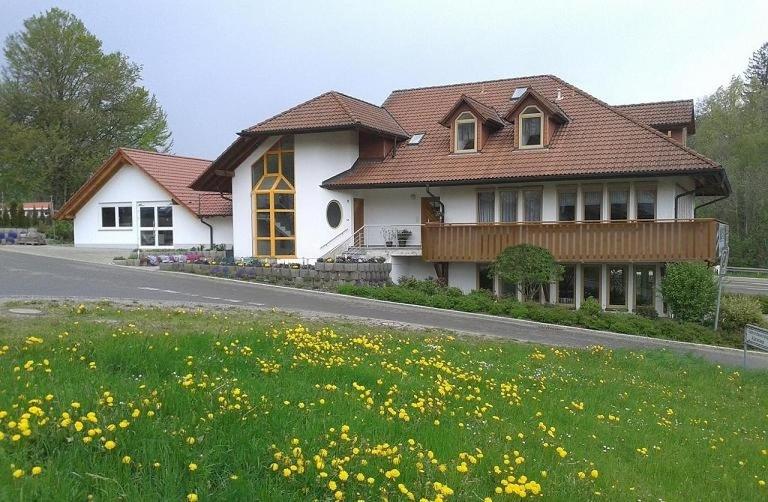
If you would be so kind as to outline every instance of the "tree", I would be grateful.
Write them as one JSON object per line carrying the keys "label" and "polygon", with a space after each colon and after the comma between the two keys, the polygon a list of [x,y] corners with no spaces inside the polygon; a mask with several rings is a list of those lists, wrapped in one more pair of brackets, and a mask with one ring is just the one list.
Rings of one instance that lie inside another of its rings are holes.
{"label": "tree", "polygon": [[503,280],[513,284],[518,284],[525,300],[532,300],[544,285],[561,277],[563,272],[563,267],[556,263],[551,253],[546,248],[525,244],[508,247],[501,252],[489,268],[489,274],[497,275]]}
{"label": "tree", "polygon": [[737,266],[768,266],[768,200],[764,194],[768,192],[768,85],[762,85],[760,78],[768,72],[768,65],[761,66],[757,63],[768,56],[768,43],[755,53],[746,72],[748,84],[740,77],[734,77],[728,85],[721,87],[714,93],[699,103],[697,107],[697,132],[690,142],[694,149],[725,166],[734,193],[726,200],[706,208],[698,215],[720,218],[731,225],[731,264]]}
{"label": "tree", "polygon": [[11,35],[5,41],[4,52],[7,63],[0,74],[0,131],[5,139],[0,146],[0,180],[4,185],[10,181],[23,198],[47,198],[52,193],[56,206],[60,206],[87,178],[116,147],[124,146],[167,151],[171,143],[165,114],[151,94],[139,85],[141,68],[119,53],[104,53],[99,40],[89,32],[80,20],[68,12],[55,8],[26,20],[22,31]]}
{"label": "tree", "polygon": [[685,321],[706,323],[714,312],[717,295],[717,285],[713,272],[704,263],[682,262],[668,265],[663,279],[661,283],[661,290],[664,300],[676,318]]}
{"label": "tree", "polygon": [[749,89],[751,92],[759,89],[768,87],[768,42],[766,42],[756,51],[753,54],[750,58],[745,75]]}

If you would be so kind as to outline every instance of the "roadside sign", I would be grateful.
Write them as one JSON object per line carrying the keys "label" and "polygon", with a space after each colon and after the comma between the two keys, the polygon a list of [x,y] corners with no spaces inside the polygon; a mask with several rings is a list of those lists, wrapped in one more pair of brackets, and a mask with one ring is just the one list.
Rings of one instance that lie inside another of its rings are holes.
{"label": "roadside sign", "polygon": [[759,350],[768,351],[768,329],[767,329],[752,325],[746,325],[744,333],[744,365],[746,368],[747,354],[747,347],[750,346]]}

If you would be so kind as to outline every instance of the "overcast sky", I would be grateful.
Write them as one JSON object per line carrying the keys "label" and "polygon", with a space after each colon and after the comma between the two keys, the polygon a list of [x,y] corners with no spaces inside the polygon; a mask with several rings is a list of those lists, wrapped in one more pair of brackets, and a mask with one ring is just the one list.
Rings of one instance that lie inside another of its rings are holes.
{"label": "overcast sky", "polygon": [[72,1],[0,0],[0,38],[22,29],[22,20],[56,5],[82,18],[88,29],[103,42],[105,51],[120,51],[143,67],[143,83],[158,99],[168,115],[176,153],[214,159],[234,138],[236,132],[331,88],[380,105],[392,89],[552,73],[612,104],[703,97],[743,70],[751,53],[768,40],[768,1],[633,1],[579,2],[484,1],[456,2],[421,0],[383,2],[365,1],[169,1]]}

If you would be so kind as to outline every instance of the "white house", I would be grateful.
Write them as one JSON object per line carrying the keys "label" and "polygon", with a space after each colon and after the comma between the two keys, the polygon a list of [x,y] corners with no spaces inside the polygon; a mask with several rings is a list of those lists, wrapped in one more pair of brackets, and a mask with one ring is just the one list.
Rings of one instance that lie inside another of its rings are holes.
{"label": "white house", "polygon": [[667,262],[692,260],[716,263],[724,245],[724,224],[695,216],[697,198],[727,197],[731,189],[722,166],[686,147],[687,136],[695,132],[692,100],[611,106],[553,75],[536,76],[394,91],[380,107],[337,92],[327,92],[247,129],[191,185],[194,189],[226,193],[233,197],[234,254],[288,260],[315,259],[344,253],[385,255],[393,264],[392,276],[437,277],[465,291],[487,288],[499,294],[516,294],[515,287],[488,275],[486,266],[507,246],[526,243],[547,247],[566,270],[563,278],[541,292],[541,301],[579,306],[584,299],[594,296],[604,309],[633,310],[642,307],[663,310],[658,285]]}
{"label": "white house", "polygon": [[211,161],[120,147],[58,211],[57,218],[74,220],[74,246],[87,247],[176,249],[217,244],[232,244],[233,230],[230,198],[217,192],[195,192],[188,185],[210,165]]}

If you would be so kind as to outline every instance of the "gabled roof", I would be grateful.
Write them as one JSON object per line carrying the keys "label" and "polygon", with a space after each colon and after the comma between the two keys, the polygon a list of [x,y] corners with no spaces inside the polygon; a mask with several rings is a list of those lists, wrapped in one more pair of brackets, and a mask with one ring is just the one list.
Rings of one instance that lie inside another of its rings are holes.
{"label": "gabled roof", "polygon": [[514,100],[512,105],[504,116],[506,120],[513,121],[514,119],[514,115],[529,96],[532,98],[538,103],[547,110],[548,113],[559,119],[559,122],[568,122],[568,115],[554,102],[551,101],[529,86],[522,95],[518,99]]}
{"label": "gabled roof", "polygon": [[231,202],[223,198],[216,192],[196,192],[188,186],[211,164],[209,160],[172,155],[129,148],[118,148],[71,197],[58,212],[57,219],[72,219],[77,212],[122,167],[127,164],[134,166],[141,170],[168,192],[173,200],[199,216],[226,216],[232,214]]}
{"label": "gabled roof", "polygon": [[391,115],[388,111],[383,108],[335,91],[330,91],[307,101],[245,130],[243,134],[259,134],[268,135],[305,132],[337,130],[349,128],[359,128],[404,139],[409,136]]}
{"label": "gabled roof", "polygon": [[[554,76],[540,75],[528,77],[393,91],[383,105],[405,130],[424,132],[429,140],[410,148],[403,148],[382,160],[358,160],[352,168],[325,181],[323,185],[328,188],[349,188],[507,182],[552,179],[646,176],[688,174],[706,177],[712,185],[727,183],[723,169],[720,165],[675,141],[644,123]],[[542,97],[545,103],[554,103],[559,91],[561,96],[556,105],[569,120],[558,129],[547,149],[513,149],[513,127],[505,127],[489,137],[482,151],[473,155],[451,154],[450,149],[450,132],[439,124],[446,110],[463,95],[480,100],[504,116],[517,103],[509,100],[517,87],[526,87]]]}
{"label": "gabled roof", "polygon": [[660,128],[666,126],[687,126],[690,134],[695,133],[694,107],[694,101],[689,99],[684,100],[666,101],[621,105],[615,105],[614,108],[632,117],[640,122],[650,125],[655,128]]}
{"label": "gabled roof", "polygon": [[462,94],[446,114],[440,122],[440,124],[446,127],[450,127],[450,123],[453,116],[462,105],[466,105],[477,115],[481,118],[483,122],[489,123],[494,128],[501,128],[505,125],[503,121],[499,116],[495,109],[482,103],[481,102],[466,95]]}

